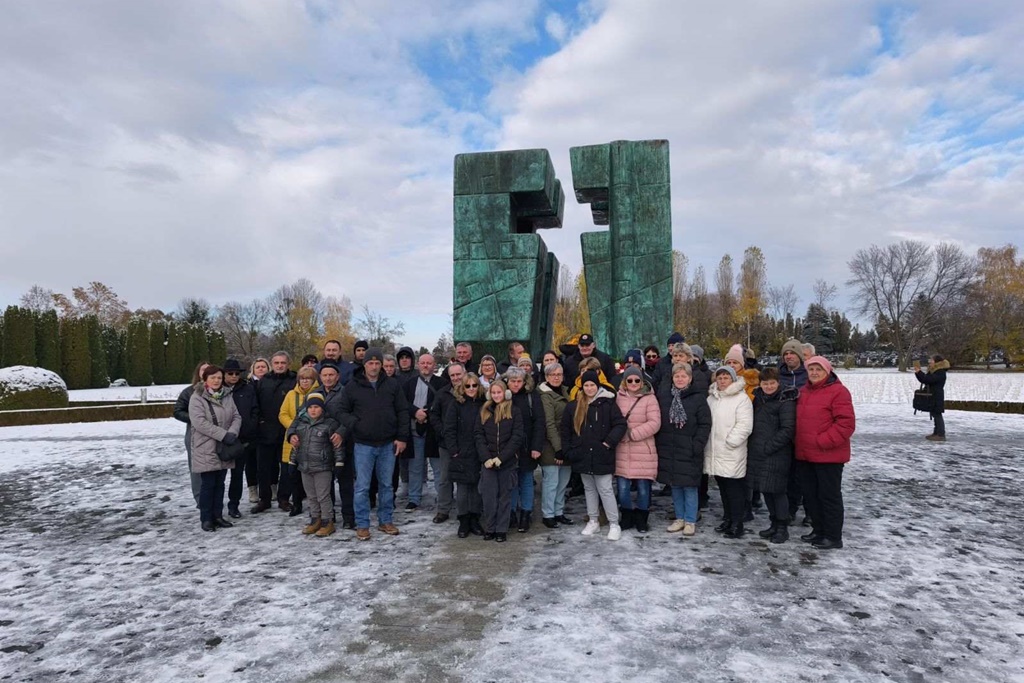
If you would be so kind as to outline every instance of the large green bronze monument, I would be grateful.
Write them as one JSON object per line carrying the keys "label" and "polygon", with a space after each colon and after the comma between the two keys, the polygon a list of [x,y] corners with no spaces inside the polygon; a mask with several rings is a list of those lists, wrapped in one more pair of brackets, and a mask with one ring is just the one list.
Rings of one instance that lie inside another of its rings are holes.
{"label": "large green bronze monument", "polygon": [[503,354],[505,345],[512,341],[522,341],[534,355],[550,345],[559,265],[536,231],[541,228],[561,228],[564,205],[564,194],[547,150],[537,149],[456,155],[454,172],[454,333],[457,341],[470,341],[478,349],[477,358],[484,352]]}
{"label": "large green bronze monument", "polygon": [[607,144],[570,148],[574,191],[578,202],[590,204],[595,225],[609,225],[609,231],[583,233],[581,240],[592,332],[602,350],[620,358],[628,349],[661,342],[671,332],[673,319],[672,240],[670,195],[669,146],[667,140],[618,141]]}

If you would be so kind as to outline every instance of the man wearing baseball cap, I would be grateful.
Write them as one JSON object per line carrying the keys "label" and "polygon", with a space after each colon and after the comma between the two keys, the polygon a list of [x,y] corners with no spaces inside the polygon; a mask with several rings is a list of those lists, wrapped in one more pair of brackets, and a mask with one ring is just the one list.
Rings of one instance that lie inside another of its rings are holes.
{"label": "man wearing baseball cap", "polygon": [[589,333],[584,333],[580,335],[575,353],[567,355],[564,362],[565,372],[565,384],[572,386],[579,374],[579,366],[583,359],[592,356],[598,359],[601,363],[602,370],[606,378],[610,378],[616,375],[617,371],[611,356],[597,349],[594,337]]}

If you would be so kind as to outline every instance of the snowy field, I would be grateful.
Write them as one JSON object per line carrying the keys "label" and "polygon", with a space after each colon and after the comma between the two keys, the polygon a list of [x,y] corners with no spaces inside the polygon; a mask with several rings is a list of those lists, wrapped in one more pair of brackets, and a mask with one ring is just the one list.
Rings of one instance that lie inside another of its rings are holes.
{"label": "snowy field", "polygon": [[[581,537],[577,527],[514,533],[505,545],[455,537],[455,522],[434,526],[429,496],[422,511],[395,515],[403,535],[357,543],[349,530],[323,540],[300,536],[301,521],[278,511],[239,520],[233,529],[203,534],[189,493],[180,422],[165,420],[0,429],[0,681],[284,681],[787,681],[1024,681],[1024,556],[1019,531],[1020,483],[1024,472],[1023,417],[959,412],[947,413],[948,443],[927,443],[928,417],[912,416],[908,395],[897,395],[898,374],[844,373],[858,397],[854,459],[846,471],[847,518],[844,550],[821,553],[796,540],[776,547],[752,535],[732,542],[710,531],[719,510],[716,492],[694,539],[664,533],[669,498],[656,497],[650,534],[643,538],[628,530],[620,542]],[[573,498],[568,513],[580,519],[584,501]],[[763,511],[751,528],[768,526]]]}
{"label": "snowy field", "polygon": [[[116,402],[121,401],[136,402],[140,400],[141,387],[111,387],[102,389],[90,389],[72,390],[68,392],[70,401],[107,401]],[[177,384],[175,385],[163,385],[146,387],[148,401],[174,401],[187,384]]]}

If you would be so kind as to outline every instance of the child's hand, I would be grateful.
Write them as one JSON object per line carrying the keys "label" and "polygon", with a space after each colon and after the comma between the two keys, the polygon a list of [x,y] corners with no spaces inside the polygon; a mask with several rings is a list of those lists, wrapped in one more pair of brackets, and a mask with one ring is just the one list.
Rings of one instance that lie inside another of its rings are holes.
{"label": "child's hand", "polygon": [[299,437],[296,435],[292,435],[289,441],[292,447],[298,447],[299,443]]}

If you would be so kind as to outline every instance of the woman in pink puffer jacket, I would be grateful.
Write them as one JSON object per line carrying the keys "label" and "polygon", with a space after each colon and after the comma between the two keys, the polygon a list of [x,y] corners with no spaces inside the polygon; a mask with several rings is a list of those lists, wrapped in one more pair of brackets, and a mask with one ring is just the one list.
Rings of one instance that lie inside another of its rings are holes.
{"label": "woman in pink puffer jacket", "polygon": [[[654,394],[639,368],[631,367],[624,372],[620,388],[616,396],[616,402],[621,413],[627,418],[627,433],[617,446],[616,457],[617,496],[620,507],[620,526],[624,530],[635,526],[638,532],[647,533],[652,482],[657,478],[658,464],[655,437],[661,426],[661,410]],[[632,501],[631,490],[634,483],[637,489],[636,507]]]}

